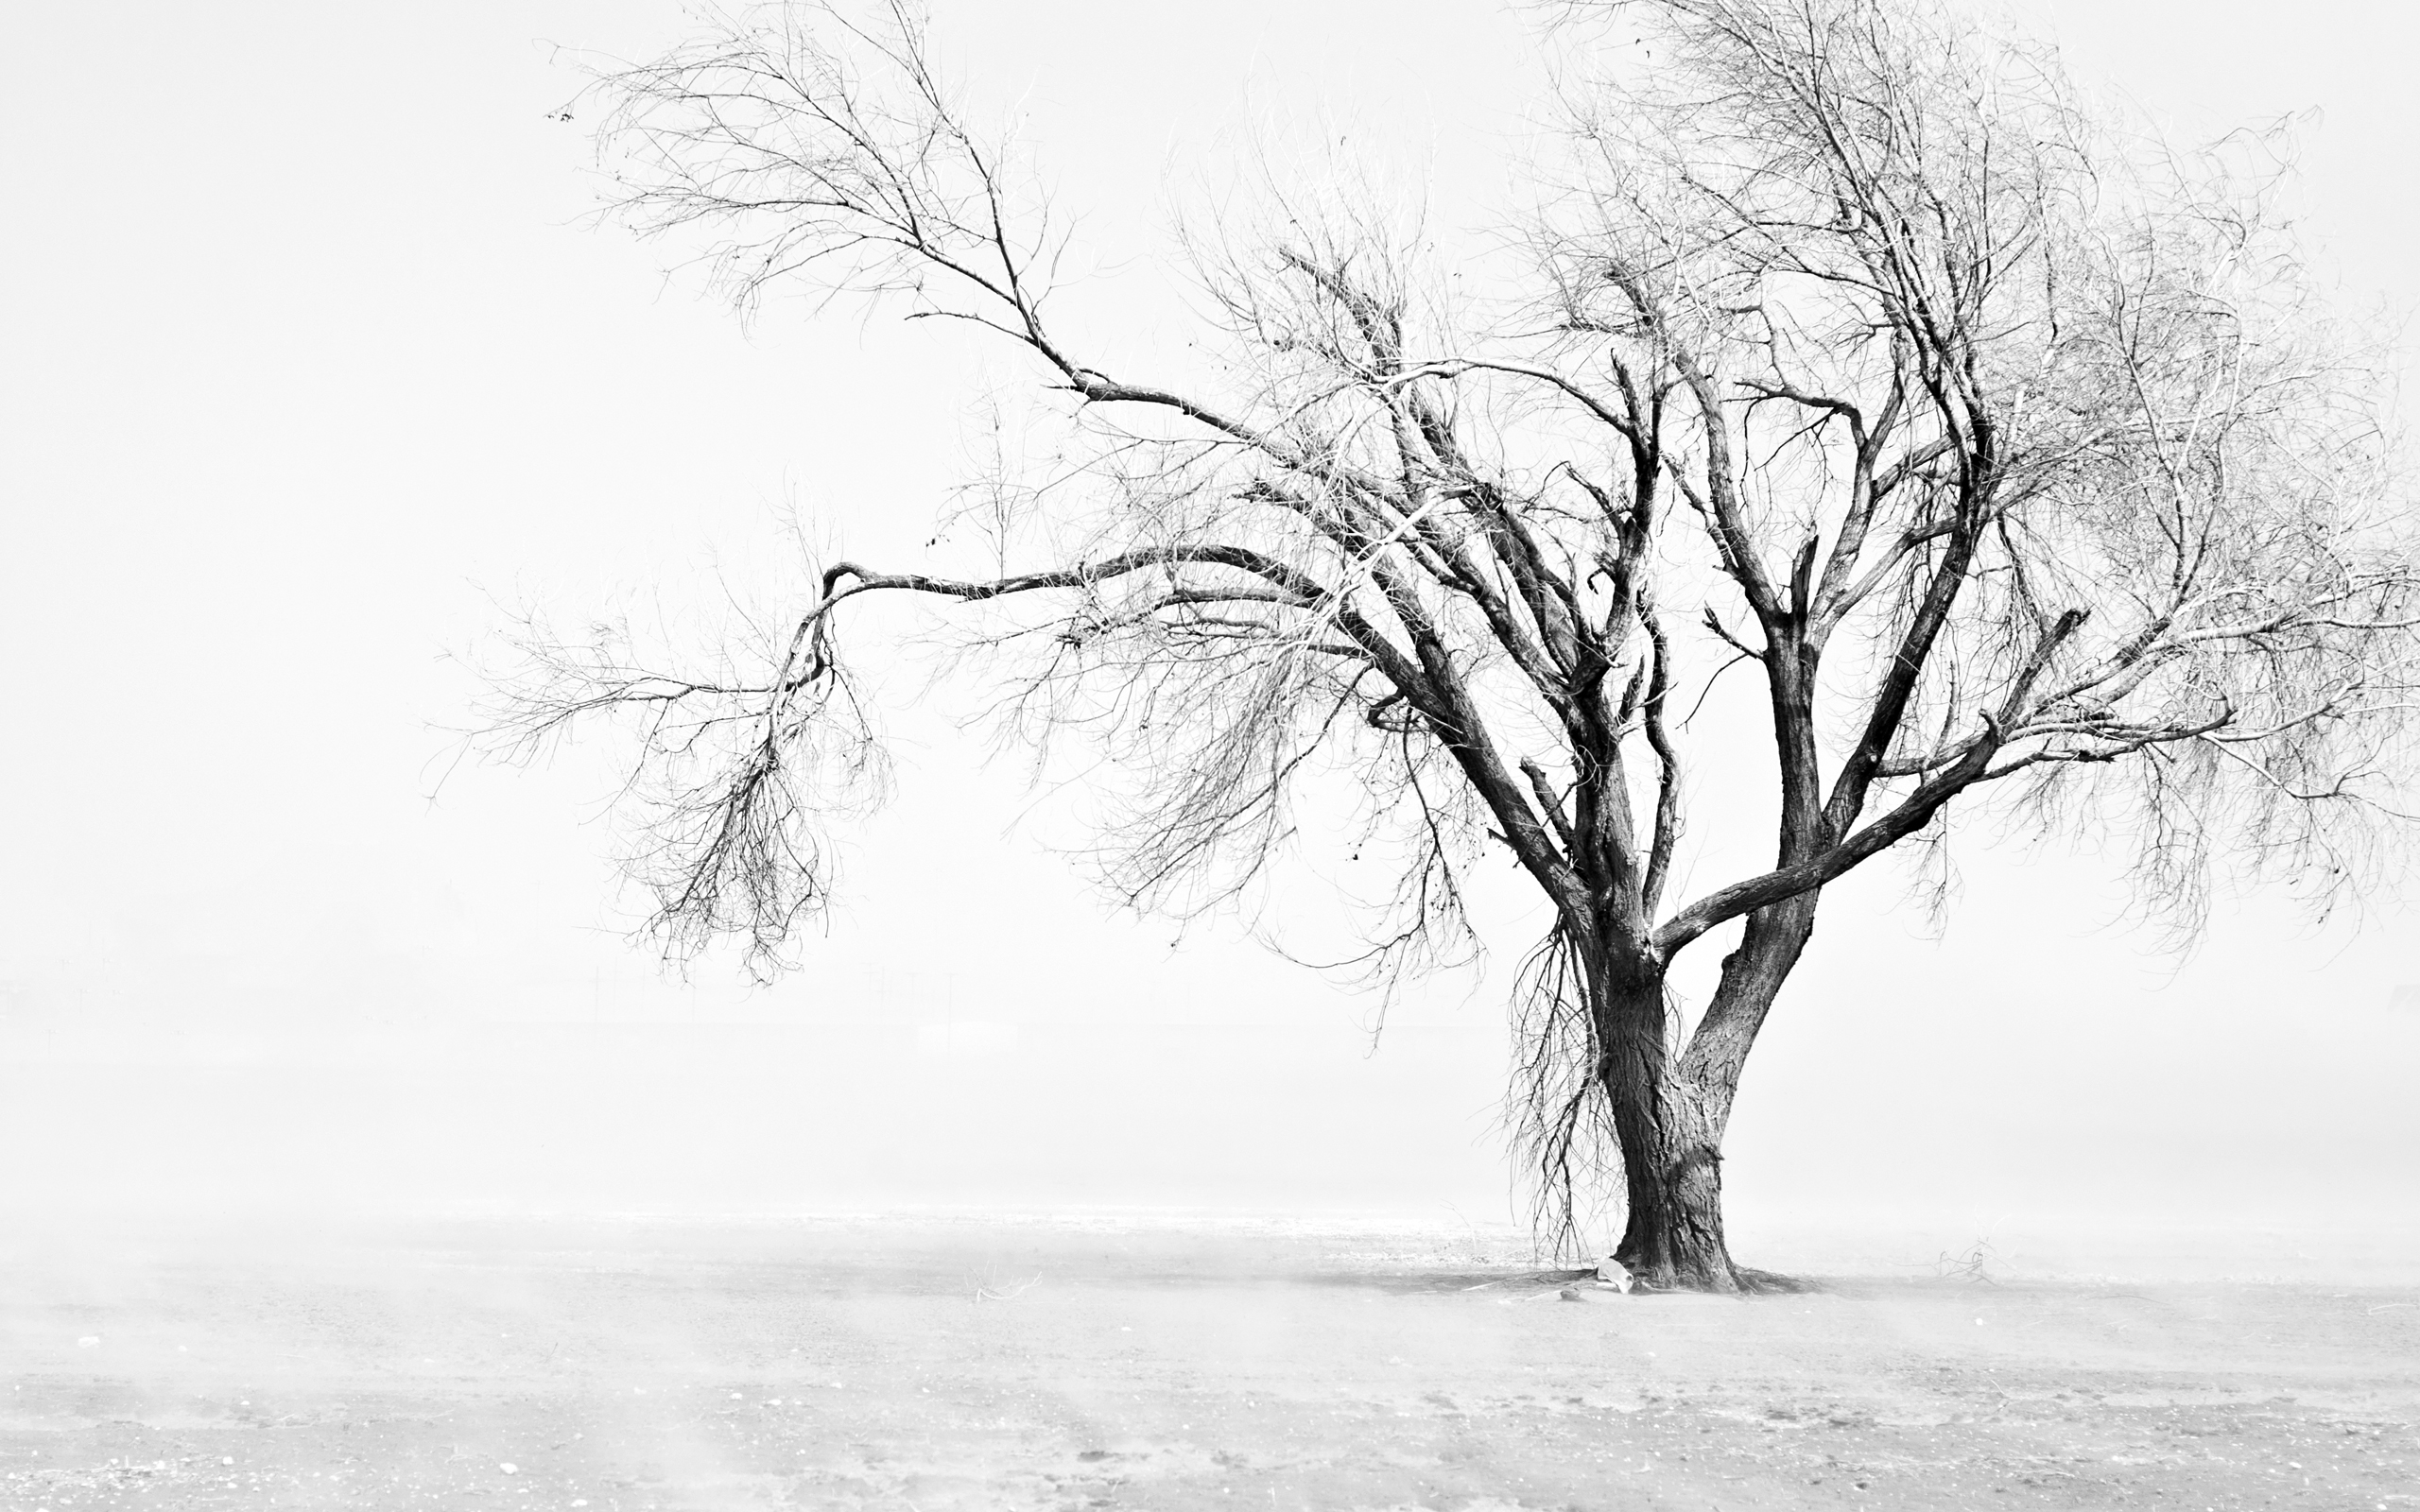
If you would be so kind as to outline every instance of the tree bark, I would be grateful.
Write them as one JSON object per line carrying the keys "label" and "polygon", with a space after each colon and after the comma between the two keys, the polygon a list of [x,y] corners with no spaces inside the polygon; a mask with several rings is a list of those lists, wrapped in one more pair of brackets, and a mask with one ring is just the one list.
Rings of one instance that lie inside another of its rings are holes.
{"label": "tree bark", "polygon": [[1727,957],[1716,995],[1685,1054],[1673,1055],[1664,969],[1642,953],[1607,952],[1590,968],[1588,985],[1603,1054],[1599,1072],[1610,1105],[1623,1164],[1627,1216],[1615,1259],[1649,1288],[1727,1293],[1795,1289],[1786,1278],[1739,1266],[1729,1254],[1722,1208],[1721,1145],[1748,1052],[1771,1006],[1811,936],[1816,899],[1808,894],[1754,916],[1739,948]]}
{"label": "tree bark", "polygon": [[1741,1285],[1725,1243],[1721,1217],[1718,1121],[1710,1121],[1702,1100],[1678,1077],[1668,1040],[1668,1011],[1662,966],[1637,954],[1607,953],[1590,966],[1588,984],[1602,1054],[1599,1072],[1610,1107],[1622,1159],[1627,1207],[1626,1229],[1615,1257],[1636,1280],[1651,1288],[1737,1292]]}
{"label": "tree bark", "polygon": [[1668,1074],[1652,1093],[1652,1103],[1638,1109],[1648,1115],[1625,1120],[1616,1107],[1616,1125],[1622,1145],[1628,1211],[1625,1231],[1614,1257],[1635,1280],[1653,1289],[1735,1293],[1752,1288],[1753,1280],[1731,1259],[1723,1226],[1720,1112],[1707,1107],[1703,1091]]}

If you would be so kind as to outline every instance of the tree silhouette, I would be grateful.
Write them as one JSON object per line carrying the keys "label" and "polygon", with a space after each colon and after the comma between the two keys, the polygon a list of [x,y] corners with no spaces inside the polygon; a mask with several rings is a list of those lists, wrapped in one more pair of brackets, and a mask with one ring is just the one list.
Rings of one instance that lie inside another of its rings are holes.
{"label": "tree silhouette", "polygon": [[[615,214],[643,233],[694,238],[717,287],[743,306],[783,285],[880,299],[1020,349],[1072,460],[1050,489],[1001,488],[1000,546],[1022,569],[964,577],[837,559],[760,664],[704,679],[636,666],[618,642],[530,635],[495,729],[525,751],[596,715],[629,719],[640,744],[635,852],[673,951],[735,936],[769,963],[828,896],[821,826],[879,792],[880,749],[840,651],[851,602],[881,593],[959,606],[1010,658],[986,672],[1030,732],[1083,731],[1134,778],[1103,835],[1110,882],[1139,906],[1207,907],[1257,877],[1316,773],[1346,772],[1400,882],[1371,939],[1374,965],[1414,971],[1464,943],[1462,873],[1484,849],[1507,850],[1549,902],[1553,923],[1518,982],[1519,1130],[1550,1234],[1577,1242],[1576,1193],[1619,1172],[1623,1263],[1647,1285],[1731,1290],[1782,1282],[1734,1263],[1722,1234],[1720,1151],[1742,1064],[1810,936],[1824,886],[1886,850],[1937,838],[1952,805],[2031,805],[2046,822],[2125,839],[2145,906],[2189,926],[2218,852],[2327,902],[2374,873],[2411,768],[2420,572],[2375,351],[2317,299],[2264,176],[2226,153],[2169,153],[2081,106],[2048,54],[1925,0],[1640,0],[1567,6],[1540,37],[1567,65],[1549,146],[1507,169],[1530,205],[1498,226],[1480,297],[1448,293],[1456,262],[1404,215],[1346,185],[1266,195],[1262,215],[1184,239],[1212,370],[1187,382],[1112,371],[1051,314],[1064,236],[1019,153],[972,129],[936,70],[919,15],[780,5],[724,17],[660,60],[597,73]],[[1761,679],[1771,788],[1692,790],[1682,701],[1733,663]],[[1694,804],[1771,806],[1772,864],[1694,897],[1674,897],[1675,851]],[[1744,921],[1709,1000],[1691,1017],[1667,990],[1675,957],[1731,921]]]}

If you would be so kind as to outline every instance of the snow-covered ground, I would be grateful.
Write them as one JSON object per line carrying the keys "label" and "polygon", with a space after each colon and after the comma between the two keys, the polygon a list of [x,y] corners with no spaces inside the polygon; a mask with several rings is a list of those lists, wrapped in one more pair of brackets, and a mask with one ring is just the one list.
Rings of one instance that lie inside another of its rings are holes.
{"label": "snow-covered ground", "polygon": [[[1046,1213],[926,1211],[721,1220],[457,1217],[315,1230],[291,1225],[15,1235],[0,1260],[0,1504],[10,1508],[399,1507],[1369,1508],[2103,1506],[2158,1495],[2178,1504],[2408,1505],[2420,1393],[2420,1285],[2383,1237],[2250,1235],[2233,1259],[2207,1253],[2208,1235],[2067,1236],[2000,1232],[1987,1249],[1921,1255],[1926,1237],[1765,1232],[1752,1258],[1819,1274],[1824,1291],[1748,1301],[1560,1291],[1512,1229],[1393,1216],[1098,1211]],[[1888,1266],[1820,1267],[1896,1244]]]}

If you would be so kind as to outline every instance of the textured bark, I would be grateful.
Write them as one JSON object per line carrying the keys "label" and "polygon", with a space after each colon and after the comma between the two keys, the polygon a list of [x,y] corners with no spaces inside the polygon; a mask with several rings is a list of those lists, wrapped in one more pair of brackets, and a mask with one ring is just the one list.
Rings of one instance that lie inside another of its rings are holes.
{"label": "textured bark", "polygon": [[1662,967],[1650,959],[1626,954],[1591,963],[1589,988],[1602,1055],[1599,1071],[1620,1147],[1628,1209],[1626,1231],[1615,1256],[1638,1281],[1653,1288],[1737,1292],[1740,1283],[1725,1245],[1721,1222],[1718,1121],[1709,1121],[1703,1101],[1680,1080],[1668,1047],[1668,1015]]}
{"label": "textured bark", "polygon": [[[1682,1059],[1681,1074],[1719,1097],[1722,1121],[1726,1121],[1745,1061],[1779,993],[1812,936],[1821,892],[1809,891],[1751,916],[1740,944],[1724,961],[1715,994]],[[1722,1125],[1720,1120],[1714,1129],[1719,1143]]]}
{"label": "textured bark", "polygon": [[1646,1106],[1634,1105],[1634,1115],[1626,1120],[1616,1113],[1623,1149],[1628,1217],[1616,1258],[1638,1280],[1653,1288],[1735,1293],[1751,1284],[1730,1256],[1723,1226],[1720,1142],[1722,1111],[1708,1107],[1703,1091],[1668,1075]]}
{"label": "textured bark", "polygon": [[1615,1259],[1651,1288],[1730,1293],[1792,1289],[1788,1279],[1737,1265],[1729,1252],[1723,1223],[1721,1146],[1748,1053],[1781,988],[1810,938],[1818,898],[1810,894],[1754,916],[1738,949],[1726,958],[1717,994],[1684,1053],[1672,1056],[1663,970],[1646,955],[1610,954],[1590,971],[1589,986],[1604,1055],[1599,1073],[1611,1107],[1622,1159],[1628,1214]]}

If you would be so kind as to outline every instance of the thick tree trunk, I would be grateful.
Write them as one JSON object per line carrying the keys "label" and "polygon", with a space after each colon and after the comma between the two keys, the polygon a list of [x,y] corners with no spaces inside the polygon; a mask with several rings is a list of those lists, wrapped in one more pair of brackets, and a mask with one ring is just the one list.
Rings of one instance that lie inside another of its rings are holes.
{"label": "thick tree trunk", "polygon": [[1750,1288],[1754,1279],[1737,1268],[1729,1252],[1723,1225],[1720,1118],[1710,1116],[1698,1091],[1668,1075],[1654,1095],[1650,1117],[1634,1119],[1622,1135],[1628,1221],[1615,1258],[1638,1280],[1651,1287],[1729,1293]]}
{"label": "thick tree trunk", "polygon": [[1724,1240],[1720,1201],[1720,1137],[1723,1109],[1707,1110],[1695,1090],[1682,1083],[1670,1053],[1664,978],[1659,966],[1634,957],[1612,956],[1591,969],[1589,986],[1603,1055],[1600,1071],[1620,1147],[1628,1211],[1625,1232],[1615,1257],[1639,1281],[1652,1288],[1734,1292],[1741,1286]]}
{"label": "thick tree trunk", "polygon": [[1599,1068],[1620,1146],[1627,1203],[1626,1229],[1614,1256],[1638,1280],[1652,1288],[1732,1293],[1790,1288],[1787,1279],[1737,1266],[1727,1249],[1722,1209],[1721,1145],[1748,1050],[1812,931],[1815,899],[1811,896],[1768,910],[1754,921],[1739,949],[1727,958],[1718,991],[1685,1055],[1672,1055],[1663,970],[1634,954],[1611,951],[1590,970],[1588,986],[1604,1057]]}

